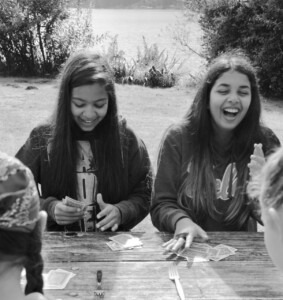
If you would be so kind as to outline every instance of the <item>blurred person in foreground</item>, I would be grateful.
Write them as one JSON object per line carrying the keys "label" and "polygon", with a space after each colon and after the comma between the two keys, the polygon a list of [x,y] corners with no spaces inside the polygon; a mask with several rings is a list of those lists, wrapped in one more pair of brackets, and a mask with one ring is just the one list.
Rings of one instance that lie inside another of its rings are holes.
{"label": "blurred person in foreground", "polygon": [[269,156],[266,163],[263,167],[258,175],[254,176],[252,181],[248,184],[248,191],[251,197],[259,200],[262,218],[264,225],[264,233],[265,245],[272,260],[279,269],[283,271],[283,149],[281,146],[277,151]]}
{"label": "blurred person in foreground", "polygon": [[[39,197],[31,171],[18,160],[5,154],[0,151],[0,300],[43,300],[47,299],[43,295],[43,280],[42,276],[43,266],[43,261],[41,255],[41,249],[42,245],[41,236],[45,226],[47,217],[46,213],[40,210]],[[24,293],[20,283],[21,273],[25,267],[27,282]]]}

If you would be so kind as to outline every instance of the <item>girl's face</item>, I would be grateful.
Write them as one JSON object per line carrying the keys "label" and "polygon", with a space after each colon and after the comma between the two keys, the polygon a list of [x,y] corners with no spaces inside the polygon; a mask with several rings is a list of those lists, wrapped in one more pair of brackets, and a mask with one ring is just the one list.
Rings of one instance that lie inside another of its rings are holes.
{"label": "girl's face", "polygon": [[85,85],[73,88],[71,96],[71,109],[72,115],[74,120],[80,128],[84,131],[91,131],[103,120],[107,113],[108,109],[108,95],[103,85],[96,83],[95,84]]}
{"label": "girl's face", "polygon": [[224,72],[215,82],[210,92],[209,109],[212,117],[214,129],[219,132],[223,132],[227,133],[233,130],[238,126],[245,116],[249,108],[251,101],[251,89],[250,82],[247,76],[237,71],[229,70],[231,71]]}

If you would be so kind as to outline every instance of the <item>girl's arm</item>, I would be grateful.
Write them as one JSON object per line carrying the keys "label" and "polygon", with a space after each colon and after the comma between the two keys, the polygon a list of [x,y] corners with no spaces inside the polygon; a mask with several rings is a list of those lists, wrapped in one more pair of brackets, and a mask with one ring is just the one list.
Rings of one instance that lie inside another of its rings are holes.
{"label": "girl's arm", "polygon": [[140,222],[147,216],[149,212],[150,202],[152,187],[152,169],[151,164],[147,150],[144,142],[140,139],[131,131],[130,133],[128,155],[128,194],[127,199],[123,200],[115,205],[120,210],[121,216],[121,228],[124,230],[128,230],[132,228]]}
{"label": "girl's arm", "polygon": [[168,129],[162,141],[158,159],[157,172],[154,186],[154,190],[152,199],[151,216],[153,224],[156,227],[161,231],[175,232],[176,224],[180,219],[189,218],[189,215],[179,207],[177,200],[179,189],[181,185],[182,161],[188,161],[183,157],[183,136],[184,134],[180,128],[175,126]]}
{"label": "girl's arm", "polygon": [[[16,157],[23,162],[26,166],[30,168],[33,174],[38,190],[40,196],[41,194],[39,186],[41,183],[41,172],[46,169],[42,162],[47,160],[47,144],[46,135],[49,135],[49,131],[48,127],[44,126],[40,126],[32,130],[31,134],[23,146],[19,150],[16,154]],[[55,197],[50,196],[45,198],[40,197],[40,205],[42,210],[46,211],[49,217],[50,218],[60,225],[64,225],[71,224],[81,219],[83,215],[83,211],[76,211],[74,208],[68,207]]]}
{"label": "girl's arm", "polygon": [[34,179],[37,185],[40,183],[40,146],[41,142],[40,141],[41,131],[39,127],[33,129],[24,145],[19,149],[15,156],[17,158],[25,164],[32,172],[33,173]]}
{"label": "girl's arm", "polygon": [[[46,144],[44,141],[44,136],[46,133],[46,127],[42,126],[34,128],[31,132],[30,135],[25,143],[18,151],[15,156],[25,164],[32,171],[37,188],[40,196],[41,192],[39,187],[41,183],[40,171],[43,166],[41,166],[41,162],[42,158],[41,157],[46,149]],[[53,213],[55,206],[58,202],[57,198],[51,197],[46,198],[48,199],[44,199],[40,197],[40,203],[41,209],[46,211],[50,217],[51,216],[54,219]]]}

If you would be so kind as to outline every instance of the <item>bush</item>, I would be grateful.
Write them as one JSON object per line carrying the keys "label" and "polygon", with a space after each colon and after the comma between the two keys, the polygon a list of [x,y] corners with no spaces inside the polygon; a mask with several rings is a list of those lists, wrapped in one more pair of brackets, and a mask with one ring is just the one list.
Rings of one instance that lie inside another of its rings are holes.
{"label": "bush", "polygon": [[266,96],[283,96],[283,38],[283,2],[280,0],[251,0],[247,1],[239,0],[216,0],[212,1],[198,0],[194,0],[198,4],[202,1],[202,9],[199,4],[195,6],[202,14],[200,19],[200,23],[204,32],[204,46],[208,61],[214,58],[222,52],[228,50],[235,48],[240,48],[244,50],[254,63],[258,71],[258,78],[262,94]]}
{"label": "bush", "polygon": [[94,36],[92,28],[90,11],[84,11],[79,8],[74,12],[67,9],[67,0],[0,0],[0,37],[1,41],[0,48],[0,63],[8,75],[39,75],[56,74],[61,66],[69,56],[72,51],[78,47],[89,47],[104,38]]}
{"label": "bush", "polygon": [[119,50],[118,45],[117,36],[114,36],[105,54],[112,69],[115,80],[118,83],[134,84],[152,87],[171,87],[175,85],[178,74],[178,69],[182,66],[174,56],[171,60],[165,50],[159,51],[158,45],[154,44],[149,46],[143,36],[143,48],[137,48],[137,57],[130,60],[126,58],[126,55],[124,51]]}

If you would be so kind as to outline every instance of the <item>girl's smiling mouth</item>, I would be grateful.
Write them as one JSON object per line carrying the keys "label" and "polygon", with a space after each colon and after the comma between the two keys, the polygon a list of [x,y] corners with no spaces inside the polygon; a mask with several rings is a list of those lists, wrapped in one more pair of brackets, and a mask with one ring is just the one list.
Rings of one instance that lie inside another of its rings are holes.
{"label": "girl's smiling mouth", "polygon": [[241,111],[237,108],[224,108],[223,111],[224,115],[231,118],[235,118],[238,114]]}
{"label": "girl's smiling mouth", "polygon": [[91,120],[85,120],[81,118],[79,118],[80,123],[81,123],[88,126],[95,124],[96,120],[97,119]]}

